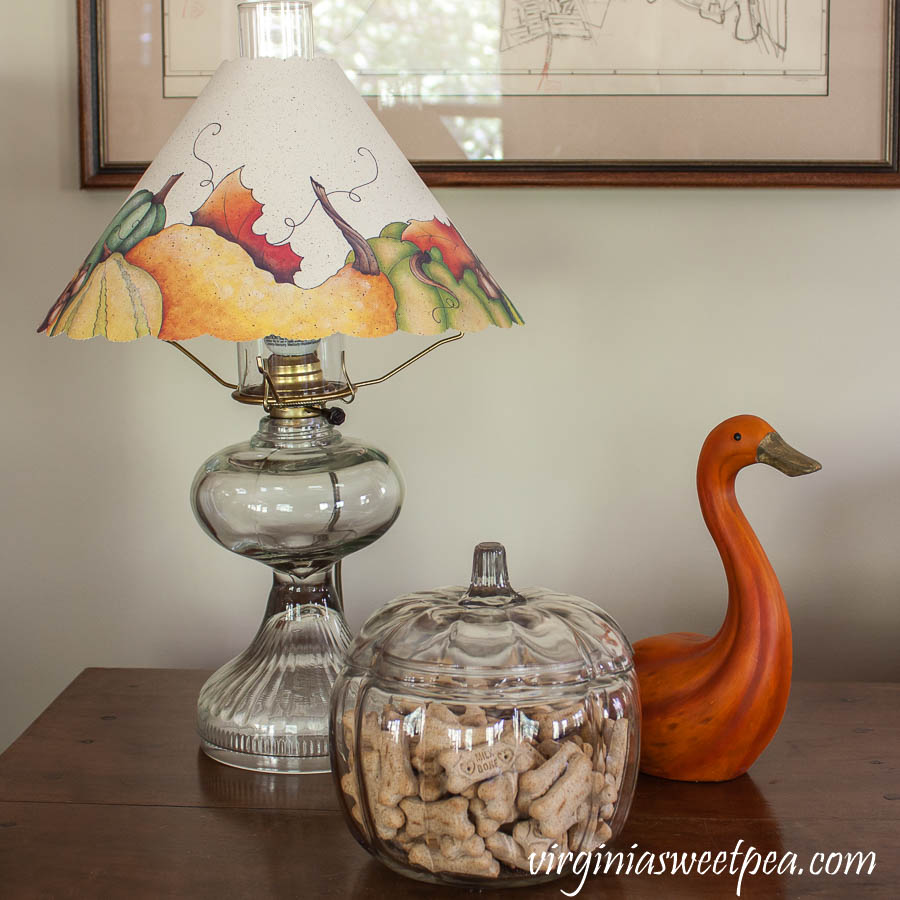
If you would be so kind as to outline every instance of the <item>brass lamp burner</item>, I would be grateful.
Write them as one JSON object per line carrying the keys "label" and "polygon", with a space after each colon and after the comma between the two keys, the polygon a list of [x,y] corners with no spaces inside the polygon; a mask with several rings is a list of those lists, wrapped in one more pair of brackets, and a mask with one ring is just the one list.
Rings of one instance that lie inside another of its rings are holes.
{"label": "brass lamp burner", "polygon": [[321,361],[316,353],[299,356],[288,356],[273,354],[265,360],[257,357],[257,365],[263,377],[263,406],[273,418],[289,419],[304,418],[323,414],[323,407],[309,405],[309,397],[328,393],[328,384],[325,380]]}
{"label": "brass lamp burner", "polygon": [[327,404],[339,400],[348,403],[354,402],[358,389],[384,382],[439,347],[465,337],[463,331],[435,342],[380,377],[354,383],[347,372],[345,354],[341,352],[341,366],[344,382],[325,381],[321,361],[315,353],[292,357],[273,353],[267,360],[257,356],[257,364],[263,377],[262,387],[252,391],[242,390],[240,386],[225,380],[177,341],[167,341],[221,385],[231,390],[233,399],[245,404],[261,405],[271,417],[283,419],[296,419],[322,415],[334,424],[341,424],[345,417],[343,411],[328,408]]}

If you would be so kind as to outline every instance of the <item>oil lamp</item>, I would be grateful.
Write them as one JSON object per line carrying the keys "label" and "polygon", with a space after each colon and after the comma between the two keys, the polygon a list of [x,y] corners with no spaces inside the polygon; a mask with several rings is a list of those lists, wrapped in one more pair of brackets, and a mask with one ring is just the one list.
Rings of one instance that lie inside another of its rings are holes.
{"label": "oil lamp", "polygon": [[[102,336],[120,342],[151,335],[169,342],[230,390],[239,402],[262,407],[265,414],[251,439],[214,453],[197,472],[190,497],[201,527],[224,548],[272,567],[274,580],[261,626],[247,650],[217,671],[202,689],[198,705],[198,728],[204,752],[223,763],[268,772],[328,772],[328,707],[330,691],[350,638],[343,612],[339,565],[344,557],[378,539],[396,521],[403,499],[402,475],[385,453],[342,435],[343,410],[335,403],[352,401],[360,389],[385,380],[437,347],[485,327],[521,324],[519,314],[338,66],[328,59],[314,59],[310,3],[265,1],[239,4],[242,59],[223,63],[44,319],[38,331],[80,339]],[[453,332],[379,378],[354,383],[348,372],[341,335],[376,337],[399,331],[436,335]],[[237,344],[238,376],[234,384],[214,373],[179,341],[208,334]]]}

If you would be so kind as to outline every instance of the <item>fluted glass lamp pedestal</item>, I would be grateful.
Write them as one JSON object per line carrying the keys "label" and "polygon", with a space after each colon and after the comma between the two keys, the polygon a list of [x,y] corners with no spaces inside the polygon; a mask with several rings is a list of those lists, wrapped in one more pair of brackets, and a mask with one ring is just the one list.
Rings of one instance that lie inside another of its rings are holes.
{"label": "fluted glass lamp pedestal", "polygon": [[205,683],[198,700],[198,726],[203,750],[214,759],[230,765],[259,771],[309,773],[328,772],[328,709],[330,693],[351,638],[344,618],[339,588],[334,579],[335,567],[329,567],[320,578],[304,580],[276,572],[265,615],[254,640],[244,652],[221,668]]}

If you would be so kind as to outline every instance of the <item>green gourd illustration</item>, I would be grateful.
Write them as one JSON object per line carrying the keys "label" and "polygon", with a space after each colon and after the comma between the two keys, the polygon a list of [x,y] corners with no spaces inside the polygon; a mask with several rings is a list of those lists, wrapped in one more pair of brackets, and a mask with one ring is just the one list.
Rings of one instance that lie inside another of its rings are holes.
{"label": "green gourd illustration", "polygon": [[158,233],[164,228],[166,221],[165,199],[180,178],[181,174],[172,176],[158,193],[143,189],[130,196],[100,237],[76,274],[66,287],[38,328],[39,333],[46,331],[51,325],[65,320],[63,314],[89,280],[96,267],[116,253],[124,255],[145,238]]}

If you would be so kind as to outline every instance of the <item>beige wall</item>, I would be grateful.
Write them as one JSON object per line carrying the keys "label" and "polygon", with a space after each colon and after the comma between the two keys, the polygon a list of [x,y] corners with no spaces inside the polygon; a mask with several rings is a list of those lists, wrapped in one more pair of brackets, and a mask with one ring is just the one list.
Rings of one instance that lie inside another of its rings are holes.
{"label": "beige wall", "polygon": [[[632,639],[664,630],[714,630],[723,613],[725,579],[697,509],[692,477],[699,445],[714,423],[740,410],[762,414],[801,449],[823,460],[822,473],[792,481],[762,466],[743,474],[738,492],[782,580],[793,616],[798,678],[900,679],[900,360],[896,251],[900,217],[900,192],[820,191],[447,190],[439,197],[529,319],[525,330],[475,335],[358,400],[344,428],[392,452],[405,471],[409,500],[394,530],[346,565],[348,616],[354,630],[376,606],[400,592],[464,579],[472,545],[483,538],[506,541],[515,584],[542,583],[593,598],[617,616]],[[4,353],[0,630],[0,748],[9,741],[85,666],[215,666],[244,647],[256,626],[268,591],[266,570],[218,549],[195,525],[186,499],[192,474],[207,454],[250,433],[256,419],[164,345],[150,340],[127,346],[40,339],[33,329],[124,195],[77,190],[74,3],[10,4],[2,48],[2,272],[7,331]],[[401,339],[351,348],[354,373],[378,372],[416,343]],[[232,349],[209,342],[202,351],[228,370]]]}

